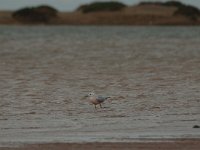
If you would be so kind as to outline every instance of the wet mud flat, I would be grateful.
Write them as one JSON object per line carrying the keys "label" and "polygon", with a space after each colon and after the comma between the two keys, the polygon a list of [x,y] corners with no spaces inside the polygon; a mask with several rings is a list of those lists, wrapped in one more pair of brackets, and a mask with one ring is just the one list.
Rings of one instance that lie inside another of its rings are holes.
{"label": "wet mud flat", "polygon": [[[137,139],[153,139],[200,138],[200,133],[198,128],[192,128],[196,125],[200,125],[200,52],[199,50],[200,28],[196,27],[90,27],[67,27],[63,26],[57,27],[45,27],[41,26],[35,27],[5,27],[0,27],[0,99],[0,145],[4,147],[10,145],[43,143],[118,142],[133,142]],[[95,110],[87,101],[81,98],[86,94],[94,89],[97,94],[109,96],[113,97],[112,101],[108,101],[103,104],[103,108]]]}

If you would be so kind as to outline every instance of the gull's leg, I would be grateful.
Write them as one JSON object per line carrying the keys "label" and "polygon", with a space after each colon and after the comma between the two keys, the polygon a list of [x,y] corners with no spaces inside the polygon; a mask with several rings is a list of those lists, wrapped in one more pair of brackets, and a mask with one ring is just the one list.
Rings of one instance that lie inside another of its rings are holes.
{"label": "gull's leg", "polygon": [[95,104],[95,108],[96,110],[96,106]]}
{"label": "gull's leg", "polygon": [[99,105],[100,105],[100,108],[102,108],[101,102]]}

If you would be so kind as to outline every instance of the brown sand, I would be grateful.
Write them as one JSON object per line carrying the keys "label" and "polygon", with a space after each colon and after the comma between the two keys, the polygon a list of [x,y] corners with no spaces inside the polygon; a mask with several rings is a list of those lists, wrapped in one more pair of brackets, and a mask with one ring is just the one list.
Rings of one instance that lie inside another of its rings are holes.
{"label": "brown sand", "polygon": [[122,143],[76,143],[58,143],[52,144],[54,143],[46,144],[39,144],[27,145],[20,147],[16,148],[0,148],[0,150],[199,150],[200,148],[200,139],[195,139],[191,140],[180,140],[164,141],[146,142],[142,142]]}

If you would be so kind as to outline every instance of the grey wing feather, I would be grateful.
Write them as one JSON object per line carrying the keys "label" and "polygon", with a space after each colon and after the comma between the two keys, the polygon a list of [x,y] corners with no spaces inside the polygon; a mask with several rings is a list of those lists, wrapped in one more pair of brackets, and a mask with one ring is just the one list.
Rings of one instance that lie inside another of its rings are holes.
{"label": "grey wing feather", "polygon": [[102,102],[103,102],[107,99],[111,97],[107,97],[99,96],[97,97],[97,101]]}

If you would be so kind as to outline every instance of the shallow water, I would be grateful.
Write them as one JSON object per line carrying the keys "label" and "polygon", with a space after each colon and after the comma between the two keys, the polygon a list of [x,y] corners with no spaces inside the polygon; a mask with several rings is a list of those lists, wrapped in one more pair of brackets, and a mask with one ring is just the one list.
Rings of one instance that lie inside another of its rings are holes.
{"label": "shallow water", "polygon": [[[130,141],[138,139],[151,138],[200,138],[200,134],[199,129],[193,129],[193,125],[200,125],[200,27],[93,27],[53,26],[49,27],[41,26],[34,27],[0,26],[0,130],[0,145],[4,145],[24,143],[53,142],[80,142],[103,141]],[[93,106],[89,105],[87,101],[81,98],[92,90],[101,95],[112,96],[112,101],[105,102],[103,109],[94,110]]]}

